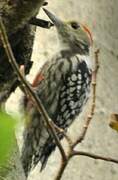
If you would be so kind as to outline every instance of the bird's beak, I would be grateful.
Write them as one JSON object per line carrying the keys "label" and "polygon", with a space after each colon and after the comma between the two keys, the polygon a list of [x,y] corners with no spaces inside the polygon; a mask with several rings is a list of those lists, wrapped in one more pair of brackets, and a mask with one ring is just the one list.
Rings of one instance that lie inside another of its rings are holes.
{"label": "bird's beak", "polygon": [[43,8],[44,11],[50,19],[54,24],[56,27],[62,26],[63,22],[53,14],[47,10],[48,9]]}

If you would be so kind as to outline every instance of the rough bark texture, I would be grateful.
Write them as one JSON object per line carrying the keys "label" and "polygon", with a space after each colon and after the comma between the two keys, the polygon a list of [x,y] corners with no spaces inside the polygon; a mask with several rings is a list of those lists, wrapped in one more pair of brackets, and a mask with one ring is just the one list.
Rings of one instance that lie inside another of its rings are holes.
{"label": "rough bark texture", "polygon": [[[10,42],[16,59],[18,64],[20,65],[24,64],[25,66],[25,73],[27,74],[29,71],[31,67],[32,63],[30,60],[32,51],[32,48],[34,36],[34,28],[27,24],[24,28],[17,31],[18,32],[9,37]],[[19,83],[11,66],[8,62],[8,60],[5,54],[5,52],[3,48],[1,46],[0,51],[0,103],[1,103],[7,99],[12,91],[14,91],[16,87],[17,87]]]}
{"label": "rough bark texture", "polygon": [[[45,0],[6,0],[0,0],[0,15],[2,18],[4,22],[12,49],[18,64],[20,65],[24,65],[25,67],[25,73],[28,74],[31,67],[32,63],[30,60],[32,52],[32,49],[35,32],[35,28],[28,24],[28,21],[38,13],[39,9],[44,1]],[[0,40],[0,105],[7,100],[7,99],[13,90],[14,91],[19,84],[19,83],[13,70],[7,59],[4,49],[2,45]],[[4,179],[9,180],[25,180],[25,178],[20,160],[20,157],[17,145],[17,142],[15,148],[14,146],[14,151],[9,161],[10,163],[7,164],[7,169],[4,167],[0,167],[1,171],[0,172],[0,180]]]}
{"label": "rough bark texture", "polygon": [[[44,0],[35,0],[37,1],[29,0],[7,0],[9,1],[4,0],[0,0],[0,14],[4,22],[7,32],[14,54],[19,65],[24,64],[25,66],[25,73],[28,74],[31,67],[31,63],[32,64],[30,60],[32,51],[33,40],[34,38],[35,28],[28,24],[28,21],[37,14],[40,7],[41,7]],[[14,91],[18,84],[19,84],[10,64],[9,64],[1,44],[0,42],[0,103],[1,103],[7,99],[12,91]]]}
{"label": "rough bark texture", "polygon": [[0,0],[0,14],[2,17],[6,26],[6,27],[8,34],[12,34],[18,30],[18,29],[23,27],[28,21],[38,13],[39,9],[42,5],[44,1],[45,0],[34,0],[36,1],[30,0]]}

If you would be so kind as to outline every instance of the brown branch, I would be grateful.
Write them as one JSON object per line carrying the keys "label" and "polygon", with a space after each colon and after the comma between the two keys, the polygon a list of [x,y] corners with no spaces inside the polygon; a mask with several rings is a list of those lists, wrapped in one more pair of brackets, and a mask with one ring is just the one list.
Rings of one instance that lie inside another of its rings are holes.
{"label": "brown branch", "polygon": [[34,17],[31,19],[30,19],[29,23],[36,26],[49,29],[50,28],[55,25],[53,24],[49,21],[48,21]]}
{"label": "brown branch", "polygon": [[56,133],[55,128],[50,124],[51,120],[42,104],[39,98],[36,93],[35,93],[30,85],[25,79],[20,71],[18,66],[17,64],[14,56],[10,45],[8,39],[6,32],[6,30],[1,18],[0,16],[0,34],[1,40],[3,44],[6,54],[11,65],[18,78],[21,83],[22,86],[26,89],[35,105],[37,109],[41,114],[44,118],[44,120],[47,126],[51,132],[56,143],[59,149],[62,156],[63,160],[66,160],[66,155],[64,150],[62,146]]}
{"label": "brown branch", "polygon": [[69,154],[68,153],[67,161],[62,164],[61,165],[61,166],[55,179],[56,180],[60,180],[63,174],[65,169],[69,162],[72,157],[77,156],[84,156],[94,159],[101,160],[114,163],[118,164],[118,160],[115,159],[110,157],[106,157],[99,155],[95,155],[97,154],[81,151],[76,151],[72,149],[71,150]]}
{"label": "brown branch", "polygon": [[62,128],[58,127],[56,124],[55,125],[53,121],[51,121],[52,126],[54,126],[57,131],[58,132],[62,134],[67,141],[70,147],[72,147],[73,142],[72,142],[71,138],[67,135],[67,131],[66,133]]}
{"label": "brown branch", "polygon": [[81,134],[73,144],[72,147],[73,148],[78,144],[82,142],[84,140],[87,130],[92,119],[94,114],[95,109],[96,97],[96,89],[97,79],[97,75],[99,67],[98,56],[99,52],[99,48],[95,53],[95,69],[92,73],[92,103],[89,114],[86,119],[85,122],[85,123],[82,130]]}
{"label": "brown branch", "polygon": [[94,159],[101,160],[114,163],[117,164],[118,164],[118,159],[110,158],[112,157],[107,157],[99,155],[92,153],[81,151],[76,151],[72,149],[71,148],[70,152],[67,157],[67,161],[62,164],[61,165],[61,166],[55,179],[56,180],[60,180],[63,174],[65,169],[69,162],[72,157],[77,156],[84,156]]}
{"label": "brown branch", "polygon": [[102,160],[115,163],[118,164],[118,160],[114,159],[110,157],[106,157],[99,155],[94,154],[92,153],[81,151],[73,151],[71,155],[71,157],[74,156],[81,156],[79,155],[84,156],[86,156],[91,158],[96,159]]}
{"label": "brown branch", "polygon": [[55,176],[55,180],[60,180],[63,174],[65,169],[69,162],[69,159],[66,160],[68,161],[61,162],[60,168],[58,172],[56,178]]}
{"label": "brown branch", "polygon": [[89,114],[86,119],[85,121],[85,125],[83,127],[81,135],[78,137],[76,141],[72,143],[72,141],[70,141],[70,138],[62,132],[65,137],[67,140],[69,144],[69,151],[67,156],[67,160],[63,163],[61,163],[61,165],[56,177],[55,180],[60,180],[64,172],[64,171],[70,160],[74,155],[73,154],[75,146],[82,142],[84,140],[87,130],[92,119],[94,114],[95,109],[96,97],[96,87],[97,75],[99,67],[98,58],[99,51],[98,49],[95,53],[95,69],[92,73],[92,103]]}

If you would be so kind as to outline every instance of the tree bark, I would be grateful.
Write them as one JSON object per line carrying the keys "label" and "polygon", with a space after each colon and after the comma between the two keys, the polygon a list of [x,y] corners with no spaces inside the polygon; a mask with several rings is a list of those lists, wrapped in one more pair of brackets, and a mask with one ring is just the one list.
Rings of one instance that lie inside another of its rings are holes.
{"label": "tree bark", "polygon": [[[33,27],[28,23],[31,18],[36,16],[38,12],[44,1],[45,0],[6,0],[0,0],[0,15],[2,18],[6,28],[10,43],[12,47],[16,60],[19,65],[24,65],[25,67],[25,73],[28,74],[31,67],[32,63],[30,59],[31,58],[33,42],[35,33],[35,27]],[[16,88],[19,84],[19,82],[10,64],[9,63],[7,58],[3,47],[0,40],[0,106],[7,100],[9,96]],[[8,160],[8,164],[4,165],[6,166],[0,167],[0,180],[24,180],[26,179],[23,171],[20,159],[20,156],[17,144],[17,141],[15,144],[14,150],[11,156]],[[15,135],[14,138],[15,140]]]}
{"label": "tree bark", "polygon": [[[6,28],[9,39],[11,45],[16,59],[19,65],[24,65],[25,67],[25,74],[29,73],[32,63],[30,60],[32,51],[32,47],[34,38],[35,28],[31,26],[28,22],[29,20],[37,14],[39,9],[42,5],[44,1],[45,0],[34,0],[36,1],[30,0],[0,0],[0,14],[2,18]],[[9,64],[5,54],[4,49],[0,42],[0,104],[4,102],[8,98],[12,91],[14,91],[16,87],[17,87],[19,83],[12,69],[10,64]]]}

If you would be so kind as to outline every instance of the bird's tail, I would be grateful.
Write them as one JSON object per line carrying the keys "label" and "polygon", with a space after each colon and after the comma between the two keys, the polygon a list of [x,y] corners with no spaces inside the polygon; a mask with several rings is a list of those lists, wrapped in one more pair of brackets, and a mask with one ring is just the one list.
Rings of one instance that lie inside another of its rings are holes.
{"label": "bird's tail", "polygon": [[26,174],[27,177],[28,175],[28,174],[33,166],[34,166],[33,163],[33,157],[35,156],[37,148],[39,144],[40,138],[40,134],[42,133],[40,133],[42,126],[40,119],[40,117],[41,117],[39,113],[33,112],[28,112],[31,114],[26,118],[28,118],[28,122],[26,122],[26,126],[24,130],[23,137],[23,141],[24,141],[23,143],[21,155],[21,159],[25,174]]}
{"label": "bird's tail", "polygon": [[26,177],[27,177],[29,172],[30,172],[32,162],[33,150],[32,146],[31,141],[32,138],[30,133],[26,132],[26,131],[25,129],[24,136],[24,141],[21,154],[21,160],[22,164]]}
{"label": "bird's tail", "polygon": [[[54,139],[50,133],[46,128],[43,128],[41,133],[40,136],[39,150],[37,152],[39,153],[35,154],[33,161],[34,166],[35,165],[40,161],[41,163],[41,167],[40,171],[42,171],[45,167],[47,163],[48,159],[53,151],[55,150],[56,146],[55,140]],[[61,140],[63,137],[62,133],[59,133],[57,134],[59,139]]]}
{"label": "bird's tail", "polygon": [[[55,149],[56,148],[56,144],[54,138],[53,139],[52,135],[50,135],[46,142],[44,148],[43,146],[43,150],[40,156],[41,167],[40,171],[42,171],[45,167],[47,163],[48,159],[51,154]],[[61,140],[63,138],[63,134],[61,133],[57,133],[59,139]]]}
{"label": "bird's tail", "polygon": [[43,149],[42,153],[40,157],[41,167],[40,171],[42,171],[45,167],[47,163],[49,157],[53,151],[54,151],[56,146],[54,141],[52,137],[49,137]]}
{"label": "bird's tail", "polygon": [[[55,149],[56,145],[54,139],[48,129],[45,127],[44,122],[41,115],[39,113],[35,112],[33,112],[33,115],[30,114],[30,118],[29,125],[25,128],[24,133],[24,142],[22,150],[22,154],[21,158],[23,166],[26,176],[28,176],[28,174],[32,168],[33,168],[37,165],[40,160],[41,164],[41,168],[40,171],[42,171],[45,167],[49,157],[51,154]],[[62,138],[62,134],[58,133],[57,134],[60,140]]]}
{"label": "bird's tail", "polygon": [[24,141],[22,149],[21,159],[25,174],[26,174],[27,177],[31,169],[32,169],[37,165],[40,160],[41,163],[41,171],[45,168],[47,161],[49,157],[54,150],[56,146],[54,141],[52,137],[46,127],[45,127],[41,117],[36,115],[35,118],[33,113],[33,118],[31,119],[29,127],[25,128],[24,133]]}

